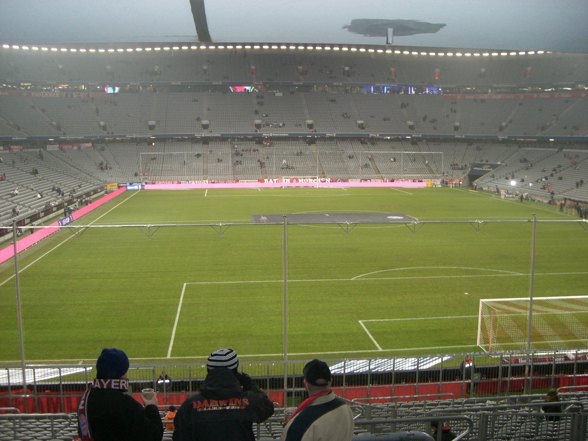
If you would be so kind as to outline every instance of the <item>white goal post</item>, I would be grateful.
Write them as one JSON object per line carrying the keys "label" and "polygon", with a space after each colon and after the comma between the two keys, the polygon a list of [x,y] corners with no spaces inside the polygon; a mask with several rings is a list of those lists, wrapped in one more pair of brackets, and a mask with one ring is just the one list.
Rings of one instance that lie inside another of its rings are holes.
{"label": "white goal post", "polygon": [[530,340],[531,349],[548,350],[588,349],[588,296],[564,296],[560,297],[537,297],[533,299],[531,337],[529,341],[528,329],[530,298],[481,299],[479,305],[477,344],[481,349],[487,352],[525,350]]}

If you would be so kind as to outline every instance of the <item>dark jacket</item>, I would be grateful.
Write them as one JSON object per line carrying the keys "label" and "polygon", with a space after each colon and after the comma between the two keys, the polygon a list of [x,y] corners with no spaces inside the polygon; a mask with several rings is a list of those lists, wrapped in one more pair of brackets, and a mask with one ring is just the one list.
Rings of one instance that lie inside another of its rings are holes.
{"label": "dark jacket", "polygon": [[217,368],[209,372],[201,387],[200,392],[185,401],[177,412],[174,422],[175,428],[173,436],[173,441],[254,441],[253,423],[258,423],[266,420],[273,414],[274,410],[273,404],[264,392],[252,382],[249,376],[224,368]]}
{"label": "dark jacket", "polygon": [[88,415],[91,433],[94,441],[161,441],[163,434],[163,424],[158,410],[155,405],[149,405],[144,407],[129,395],[119,390],[107,389],[93,389],[90,393],[88,399]]}

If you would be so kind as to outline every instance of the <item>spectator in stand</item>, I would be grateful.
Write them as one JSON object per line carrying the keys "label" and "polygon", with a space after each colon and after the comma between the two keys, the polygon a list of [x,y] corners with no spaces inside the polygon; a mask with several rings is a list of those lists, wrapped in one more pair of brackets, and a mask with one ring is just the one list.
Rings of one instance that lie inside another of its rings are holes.
{"label": "spectator in stand", "polygon": [[430,426],[431,424],[431,433],[433,438],[437,441],[450,441],[455,439],[456,435],[452,432],[450,427],[444,425],[440,427],[440,421],[431,421]]}
{"label": "spectator in stand", "polygon": [[549,414],[545,416],[546,420],[551,421],[559,421],[561,416],[557,415],[552,414],[558,414],[562,412],[562,405],[561,405],[558,393],[556,389],[552,389],[547,392],[544,398],[546,404],[541,407],[541,409],[544,413]]}
{"label": "spectator in stand", "polygon": [[460,379],[466,381],[467,385],[467,392],[475,392],[475,367],[473,359],[469,356],[465,356],[467,357],[461,362],[460,367],[462,378]]}
{"label": "spectator in stand", "polygon": [[172,406],[169,406],[168,410],[164,417],[163,421],[164,427],[166,431],[174,431],[175,427],[174,424],[174,420],[177,412],[177,408],[175,406],[171,405]]}
{"label": "spectator in stand", "polygon": [[332,381],[331,372],[327,364],[323,361],[315,359],[306,364],[303,369],[304,384],[309,397],[300,404],[286,425],[280,439],[282,441],[351,441],[353,434],[353,415],[348,403],[334,394],[330,388]]}
{"label": "spectator in stand", "polygon": [[173,441],[255,441],[255,436],[253,430],[253,423],[260,423],[269,418],[274,412],[274,406],[265,393],[254,383],[249,375],[237,371],[239,360],[236,352],[232,349],[224,348],[211,353],[207,362],[207,375],[198,393],[185,401],[178,411],[174,420],[175,429],[173,436]]}
{"label": "spectator in stand", "polygon": [[81,441],[161,441],[163,434],[163,426],[157,405],[157,396],[155,392],[147,396],[142,396],[144,406],[139,403],[128,393],[129,388],[127,374],[129,363],[127,355],[121,350],[113,348],[103,350],[97,360],[96,365],[97,376],[82,397],[78,407],[78,431]]}

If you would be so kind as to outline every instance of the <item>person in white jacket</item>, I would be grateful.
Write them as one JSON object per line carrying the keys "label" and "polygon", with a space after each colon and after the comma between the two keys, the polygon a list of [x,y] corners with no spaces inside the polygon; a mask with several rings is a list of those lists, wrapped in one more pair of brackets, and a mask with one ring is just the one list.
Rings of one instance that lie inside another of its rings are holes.
{"label": "person in white jacket", "polygon": [[347,402],[336,395],[330,389],[332,378],[328,365],[323,361],[315,359],[306,364],[303,370],[304,384],[309,397],[300,404],[286,425],[280,439],[282,441],[348,441],[352,439],[354,426],[352,412]]}

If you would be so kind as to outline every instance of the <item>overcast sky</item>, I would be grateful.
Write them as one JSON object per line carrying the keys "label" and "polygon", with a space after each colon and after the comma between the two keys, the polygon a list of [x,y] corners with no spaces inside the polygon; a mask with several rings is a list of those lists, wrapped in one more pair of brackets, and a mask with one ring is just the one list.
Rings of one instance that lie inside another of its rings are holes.
{"label": "overcast sky", "polygon": [[[385,37],[367,37],[343,29],[354,19],[416,20],[446,25],[437,32],[395,38],[395,44],[408,46],[463,47],[486,49],[538,49],[588,53],[588,0],[304,0],[206,0],[206,11],[210,34],[214,42],[276,42],[385,44]],[[0,43],[77,43],[198,41],[193,20],[189,0],[0,0]]]}

